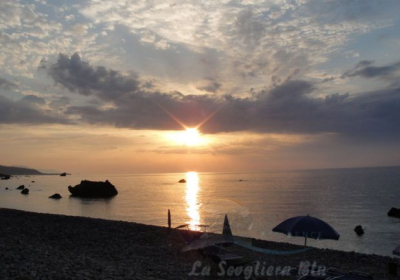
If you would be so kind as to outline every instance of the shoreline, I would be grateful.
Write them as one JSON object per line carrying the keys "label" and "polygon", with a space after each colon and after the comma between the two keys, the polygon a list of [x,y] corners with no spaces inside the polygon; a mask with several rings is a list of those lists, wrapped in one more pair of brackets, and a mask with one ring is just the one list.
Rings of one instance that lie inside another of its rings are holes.
{"label": "shoreline", "polygon": [[[0,279],[219,279],[224,278],[215,274],[200,276],[202,269],[213,264],[196,251],[182,252],[186,245],[182,234],[187,232],[172,228],[170,238],[168,234],[168,228],[129,222],[30,212],[19,210],[0,208]],[[305,261],[327,268],[333,267],[346,271],[356,271],[371,274],[376,279],[397,279],[388,274],[388,262],[400,263],[398,259],[384,256],[315,248],[300,253],[289,255],[265,254],[234,245],[228,248],[231,252],[245,257],[267,267],[294,267]],[[297,250],[304,247],[298,245],[245,238],[252,241],[253,246],[270,250]],[[300,276],[279,276],[261,275],[256,279],[296,279]],[[224,277],[230,279],[245,279],[244,274],[237,277]],[[201,233],[195,232],[188,232],[196,236]]]}

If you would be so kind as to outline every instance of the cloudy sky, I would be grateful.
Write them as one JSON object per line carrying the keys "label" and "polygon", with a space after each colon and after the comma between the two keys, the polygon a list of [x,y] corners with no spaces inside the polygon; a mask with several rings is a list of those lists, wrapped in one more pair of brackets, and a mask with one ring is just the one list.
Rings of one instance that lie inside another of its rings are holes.
{"label": "cloudy sky", "polygon": [[[83,1],[35,0],[26,1],[0,1],[0,126],[1,164],[33,167],[43,170],[78,172],[125,173],[199,171],[259,171],[289,169],[400,165],[400,0],[306,0],[138,1],[91,0]],[[198,127],[199,135],[189,141],[184,128]]]}

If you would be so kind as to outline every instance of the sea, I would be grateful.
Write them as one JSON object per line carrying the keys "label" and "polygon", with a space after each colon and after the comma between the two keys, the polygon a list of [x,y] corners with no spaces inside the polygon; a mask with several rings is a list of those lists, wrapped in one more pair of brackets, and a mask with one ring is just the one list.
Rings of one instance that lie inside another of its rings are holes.
{"label": "sea", "polygon": [[[361,168],[251,173],[202,173],[198,172],[151,174],[79,174],[63,177],[54,175],[38,176],[24,176],[0,181],[0,208],[9,208],[44,213],[60,214],[126,221],[167,227],[167,213],[170,208],[173,227],[184,226],[194,230],[205,230],[209,232],[221,232],[225,215],[227,215],[234,235],[303,245],[304,239],[300,237],[292,237],[271,231],[274,227],[286,219],[297,216],[308,215],[322,219],[333,227],[341,235],[339,240],[320,240],[308,239],[308,245],[318,247],[388,256],[392,256],[392,252],[400,243],[400,219],[388,217],[387,213],[391,207],[400,207],[400,167],[380,167],[376,168]],[[109,180],[118,190],[119,194],[112,199],[83,199],[70,196],[67,186],[76,185],[83,179],[98,181]],[[30,189],[29,195],[22,195],[16,188],[22,184]],[[359,238],[353,229],[360,224],[365,230],[365,234]],[[58,200],[48,199],[55,193],[61,194],[62,199]],[[178,183],[180,179],[185,179],[187,183]]]}

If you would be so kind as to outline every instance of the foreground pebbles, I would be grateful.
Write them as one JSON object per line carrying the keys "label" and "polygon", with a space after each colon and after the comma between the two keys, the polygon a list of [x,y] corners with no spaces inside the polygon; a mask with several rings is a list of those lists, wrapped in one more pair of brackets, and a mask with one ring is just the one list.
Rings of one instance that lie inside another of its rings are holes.
{"label": "foreground pebbles", "polygon": [[[39,279],[172,279],[245,279],[244,274],[237,277],[221,277],[212,272],[210,276],[193,275],[189,276],[196,261],[201,261],[202,267],[211,266],[215,269],[210,260],[201,256],[198,252],[180,252],[186,245],[181,231],[173,230],[169,239],[167,228],[124,222],[46,214],[41,214],[0,208],[0,279],[18,279],[22,280]],[[325,249],[312,249],[306,252],[292,255],[266,255],[233,245],[229,250],[265,265],[270,266],[296,266],[302,261],[317,262],[317,264],[329,267],[333,266],[347,271],[354,270],[372,274],[375,279],[395,279],[387,274],[388,263],[396,259],[388,257],[343,252]],[[281,243],[253,240],[253,244],[273,250],[293,250],[301,247],[285,243]],[[277,277],[271,276],[253,276],[248,279],[298,279],[296,276]]]}

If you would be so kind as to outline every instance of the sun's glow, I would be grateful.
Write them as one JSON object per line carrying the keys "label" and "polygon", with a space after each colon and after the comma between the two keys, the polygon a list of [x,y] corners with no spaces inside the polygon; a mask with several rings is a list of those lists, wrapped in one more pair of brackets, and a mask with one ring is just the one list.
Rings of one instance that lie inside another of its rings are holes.
{"label": "sun's glow", "polygon": [[183,143],[189,146],[199,145],[201,142],[201,137],[199,131],[195,128],[189,128],[184,131],[182,137],[182,139]]}
{"label": "sun's glow", "polygon": [[192,146],[199,146],[207,144],[207,142],[206,137],[201,134],[197,128],[186,128],[186,130],[172,133],[169,133],[167,136],[171,141],[177,143],[181,145]]}

